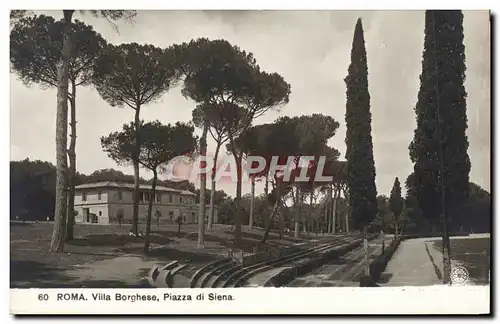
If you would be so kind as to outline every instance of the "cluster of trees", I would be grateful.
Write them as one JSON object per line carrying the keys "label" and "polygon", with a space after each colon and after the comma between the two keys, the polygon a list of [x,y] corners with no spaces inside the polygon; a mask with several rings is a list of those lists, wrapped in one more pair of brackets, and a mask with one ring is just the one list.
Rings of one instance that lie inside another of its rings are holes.
{"label": "cluster of trees", "polygon": [[[115,45],[107,43],[93,28],[79,21],[72,22],[73,10],[63,10],[64,17],[60,22],[48,16],[25,16],[28,12],[14,11],[11,16],[11,67],[24,82],[58,87],[58,96],[56,137],[57,161],[55,221],[51,251],[63,251],[64,239],[72,239],[73,194],[76,171],[76,130],[75,111],[77,86],[92,84],[104,100],[112,106],[129,107],[134,111],[133,123],[124,126],[122,131],[102,138],[103,148],[116,162],[133,164],[135,186],[133,222],[132,231],[137,235],[139,167],[143,166],[155,171],[162,164],[146,162],[142,159],[144,152],[156,149],[158,142],[146,144],[149,135],[141,136],[141,128],[148,128],[147,132],[161,133],[160,129],[191,127],[190,125],[165,125],[143,122],[140,118],[141,108],[158,99],[173,86],[181,82],[183,95],[198,104],[197,112],[203,131],[196,149],[201,156],[206,155],[206,142],[208,130],[215,129],[221,144],[226,137],[232,144],[240,132],[248,129],[255,118],[288,102],[290,87],[279,74],[261,71],[253,55],[224,40],[210,40],[202,38],[164,48],[151,45],[127,44]],[[200,226],[199,245],[203,246],[206,180],[203,176],[200,191]],[[94,11],[93,14],[100,14],[108,19],[115,19],[134,16],[135,12],[122,11]],[[68,149],[67,136],[68,101],[71,106],[71,141]],[[236,214],[236,240],[240,238],[241,225]],[[237,185],[236,200],[241,199],[241,179]],[[233,150],[236,159],[241,171],[241,154]],[[184,147],[183,153],[194,151],[195,147]],[[69,169],[67,163],[69,157]]]}
{"label": "cluster of trees", "polygon": [[451,269],[449,232],[455,228],[468,227],[484,216],[471,213],[484,213],[490,208],[487,202],[489,195],[476,185],[470,183],[469,176],[471,165],[467,150],[469,145],[466,133],[467,125],[465,80],[465,53],[462,12],[458,10],[435,11],[429,9],[425,14],[425,33],[420,86],[417,103],[415,109],[417,124],[414,134],[414,138],[409,147],[411,161],[414,163],[414,170],[407,183],[407,189],[419,214],[428,222],[431,227],[439,229],[442,233],[443,245],[443,283],[450,283],[450,273]]}
{"label": "cluster of trees", "polygon": [[52,220],[54,213],[56,170],[55,166],[48,162],[36,161],[30,161],[27,159],[23,161],[10,161],[10,219],[33,220],[46,220],[49,216]]}
{"label": "cluster of trees", "polygon": [[[35,221],[33,220],[43,221],[47,219],[54,220],[56,168],[52,163],[43,161],[26,159],[19,161],[10,161],[10,219],[14,220]],[[110,181],[121,182],[133,184],[134,180],[133,175],[129,175],[114,169],[99,169],[87,175],[77,172],[75,179],[75,185],[87,183]],[[195,189],[194,184],[188,181],[183,181],[177,182],[166,180],[158,180],[156,185],[182,190],[187,190],[199,194],[199,189]],[[222,205],[231,198],[222,190],[218,190],[214,196],[215,205]],[[153,178],[149,179],[145,179],[141,177],[140,184],[152,184]],[[210,197],[210,191],[208,188],[206,197]]]}
{"label": "cluster of trees", "polygon": [[[215,203],[219,205],[221,218],[235,225],[235,242],[240,243],[242,225],[266,227],[263,243],[273,225],[278,227],[280,234],[293,227],[294,237],[299,237],[301,230],[328,232],[358,230],[366,234],[374,228],[395,231],[428,228],[443,229],[445,264],[449,267],[449,240],[447,234],[451,227],[485,229],[489,214],[480,220],[470,213],[489,213],[489,194],[469,181],[470,163],[467,153],[465,89],[463,85],[465,68],[461,11],[427,11],[420,91],[415,109],[417,122],[414,139],[409,148],[414,170],[405,183],[406,197],[402,198],[401,185],[397,177],[389,198],[377,194],[373,151],[367,57],[361,18],[356,22],[346,83],[346,161],[339,160],[340,152],[326,143],[336,134],[339,124],[333,117],[318,114],[279,118],[272,123],[255,125],[259,117],[271,111],[278,111],[288,103],[292,87],[279,74],[262,71],[252,54],[224,40],[196,39],[164,48],[133,43],[116,45],[110,44],[90,26],[80,21],[72,21],[73,10],[64,10],[64,17],[60,22],[49,16],[30,16],[20,10],[11,14],[11,67],[25,83],[58,88],[56,137],[57,159],[54,182],[44,180],[43,172],[21,172],[22,166],[16,165],[18,183],[34,180],[34,191],[54,186],[55,222],[51,251],[62,251],[64,240],[72,238],[73,196],[74,186],[82,181],[94,181],[102,175],[110,176],[106,180],[131,181],[135,186],[132,233],[138,233],[138,186],[143,180],[140,176],[140,167],[153,171],[153,178],[148,181],[154,191],[165,162],[175,156],[183,154],[206,158],[208,136],[212,136],[216,144],[213,171],[218,170],[217,159],[223,148],[234,157],[237,176],[236,191],[233,199],[216,189],[215,172],[210,175],[211,189],[207,189],[207,176],[201,175],[198,201],[200,201],[198,245],[203,248],[205,230],[211,230]],[[76,173],[76,87],[91,84],[109,105],[133,109],[133,119],[120,130],[100,138],[104,151],[120,165],[133,165],[133,178],[108,169],[85,177]],[[141,110],[179,84],[184,97],[195,103],[191,122],[164,125],[159,121],[141,121]],[[261,157],[266,163],[264,168],[249,175],[253,190],[248,196],[242,196],[242,184],[245,165],[254,166],[255,161],[248,157]],[[134,11],[92,11],[110,20],[133,17]],[[31,199],[32,193],[11,182],[15,203]],[[269,168],[274,155],[281,166],[291,162],[294,166],[289,173]],[[194,191],[194,185],[186,181],[181,183],[161,183],[166,185]],[[255,184],[258,180],[265,183],[264,194],[255,198]],[[317,170],[324,166],[323,174],[333,178],[327,181],[315,177]],[[68,103],[70,107],[70,144],[67,143]],[[208,224],[204,225],[206,204],[210,204]],[[36,162],[40,169],[51,169],[47,163]],[[194,127],[202,129],[200,139],[194,136]],[[309,181],[298,181],[303,174],[309,176]],[[313,156],[313,160],[303,161],[303,156]]]}
{"label": "cluster of trees", "polygon": [[[56,132],[56,178],[55,219],[53,235],[50,250],[54,252],[63,252],[64,238],[72,238],[74,183],[76,171],[76,90],[79,85],[87,85],[91,83],[94,66],[102,48],[106,46],[105,40],[89,26],[77,21],[72,21],[75,10],[63,10],[63,19],[59,21],[47,16],[30,16],[30,12],[26,10],[13,10],[11,14],[10,56],[11,66],[25,84],[37,83],[44,87],[57,87]],[[135,11],[119,10],[90,10],[89,14],[102,17],[111,22],[121,19],[131,19],[136,15]],[[70,111],[71,139],[69,146],[67,142],[68,126],[68,102],[71,107]]]}
{"label": "cluster of trees", "polygon": [[375,170],[372,150],[370,100],[368,88],[368,71],[361,19],[356,23],[348,76],[345,80],[347,85],[346,123],[347,129],[346,142],[347,176],[349,204],[349,213],[355,227],[364,229],[365,234],[369,225],[374,223],[385,224],[385,216],[376,217],[378,213],[384,214],[390,211],[395,233],[403,219],[406,226],[413,224],[419,227],[437,229],[442,232],[443,244],[444,283],[450,283],[449,275],[451,270],[449,230],[456,229],[473,228],[476,223],[476,229],[486,229],[489,222],[491,203],[488,193],[469,181],[470,161],[467,151],[469,145],[466,134],[467,125],[465,80],[465,53],[463,27],[463,15],[461,11],[438,11],[428,10],[425,14],[425,35],[420,88],[415,109],[417,124],[413,140],[409,147],[411,160],[414,164],[414,170],[406,182],[407,195],[406,202],[401,196],[401,186],[397,177],[389,199],[377,195],[375,184]]}

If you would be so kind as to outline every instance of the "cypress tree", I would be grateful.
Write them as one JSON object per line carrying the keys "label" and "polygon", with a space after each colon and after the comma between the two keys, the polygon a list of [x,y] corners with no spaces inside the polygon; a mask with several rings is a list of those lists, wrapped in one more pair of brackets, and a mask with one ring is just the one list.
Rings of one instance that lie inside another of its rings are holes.
{"label": "cypress tree", "polygon": [[368,89],[368,72],[366,52],[361,18],[359,18],[355,27],[351,55],[351,62],[348,69],[348,74],[345,80],[347,88],[346,95],[346,124],[347,128],[346,139],[347,181],[349,192],[349,212],[355,228],[363,230],[364,240],[364,277],[360,280],[360,285],[366,285],[365,280],[370,281],[369,270],[369,258],[367,230],[368,224],[375,219],[378,209],[376,197],[377,193],[375,183],[375,170],[371,132],[370,96]]}
{"label": "cypress tree", "polygon": [[417,125],[410,148],[410,157],[414,165],[414,189],[423,216],[436,226],[442,229],[443,237],[443,283],[449,283],[450,266],[450,248],[448,232],[451,216],[460,212],[469,195],[469,186],[470,160],[467,152],[468,144],[466,133],[467,126],[466,105],[466,92],[464,87],[465,71],[465,48],[463,42],[463,15],[461,11],[439,11],[427,10],[425,16],[425,35],[420,88],[415,109]]}
{"label": "cypress tree", "polygon": [[390,194],[389,203],[390,209],[393,214],[394,214],[395,236],[397,239],[399,224],[399,219],[402,212],[404,206],[404,202],[401,193],[401,188],[400,183],[398,178],[396,176],[395,181],[393,187]]}
{"label": "cypress tree", "polygon": [[351,61],[345,81],[347,86],[346,116],[345,117],[347,130],[346,137],[347,182],[349,189],[349,196],[350,216],[356,229],[364,229],[377,215],[377,192],[375,182],[375,170],[371,129],[370,95],[368,89],[368,72],[366,52],[361,18],[356,22],[351,54]]}

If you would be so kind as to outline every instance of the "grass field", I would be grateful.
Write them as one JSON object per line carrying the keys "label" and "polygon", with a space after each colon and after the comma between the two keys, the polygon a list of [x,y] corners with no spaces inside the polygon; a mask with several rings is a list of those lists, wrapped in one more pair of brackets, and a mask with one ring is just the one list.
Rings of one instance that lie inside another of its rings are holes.
{"label": "grass field", "polygon": [[[40,280],[63,281],[65,277],[61,274],[66,270],[74,268],[80,265],[118,258],[127,255],[140,256],[144,261],[155,260],[162,263],[176,260],[196,265],[205,264],[223,256],[227,256],[228,250],[237,248],[249,253],[262,237],[263,229],[257,229],[249,230],[243,227],[242,244],[235,246],[233,231],[230,226],[222,225],[214,225],[214,231],[206,232],[204,249],[197,249],[197,225],[191,224],[183,225],[179,235],[176,225],[168,226],[153,226],[151,239],[153,249],[147,256],[143,254],[143,238],[129,236],[130,225],[90,225],[76,224],[75,229],[75,239],[65,245],[64,253],[49,253],[49,247],[52,233],[53,223],[11,223],[10,230],[10,254],[11,286],[15,286],[15,282],[27,282]],[[271,233],[268,242],[263,248],[274,248],[285,247],[303,241],[308,238],[296,240],[291,237],[287,236],[280,240],[276,233]],[[140,229],[144,231],[142,224]]]}
{"label": "grass field", "polygon": [[[463,239],[457,238],[451,240],[451,251],[452,259],[456,260],[462,263],[469,273],[470,279],[476,284],[484,285],[489,284],[490,262],[490,245],[491,243],[489,238],[477,238]],[[432,245],[439,250],[442,251],[442,241],[437,241]]]}

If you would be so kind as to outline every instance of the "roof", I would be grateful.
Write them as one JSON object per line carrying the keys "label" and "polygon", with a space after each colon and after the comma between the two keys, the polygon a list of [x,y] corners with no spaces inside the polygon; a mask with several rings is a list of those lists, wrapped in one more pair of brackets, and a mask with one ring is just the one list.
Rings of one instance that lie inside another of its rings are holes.
{"label": "roof", "polygon": [[[120,182],[108,181],[103,182],[99,182],[82,184],[74,187],[76,190],[80,189],[101,188],[120,188],[129,189],[133,190],[134,184]],[[166,187],[162,186],[156,186],[157,191],[169,192],[178,193],[184,195],[189,195],[196,196],[196,194],[192,192],[185,190],[180,190]],[[151,185],[140,184],[139,187],[140,189],[151,190]]]}

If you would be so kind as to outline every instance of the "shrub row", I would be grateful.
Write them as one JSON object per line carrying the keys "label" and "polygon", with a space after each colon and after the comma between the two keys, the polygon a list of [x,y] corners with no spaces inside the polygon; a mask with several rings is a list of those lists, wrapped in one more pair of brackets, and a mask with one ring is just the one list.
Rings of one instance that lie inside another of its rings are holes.
{"label": "shrub row", "polygon": [[383,252],[383,253],[374,260],[370,265],[370,275],[373,282],[378,281],[381,275],[385,269],[388,263],[397,249],[401,240],[401,236],[397,239],[392,241],[389,245]]}
{"label": "shrub row", "polygon": [[[429,232],[425,233],[415,233],[403,234],[401,237],[402,241],[403,240],[418,238],[424,238],[437,237],[441,237],[443,233],[435,232]],[[468,232],[452,232],[448,235],[451,237],[456,236],[468,236],[471,234]]]}

